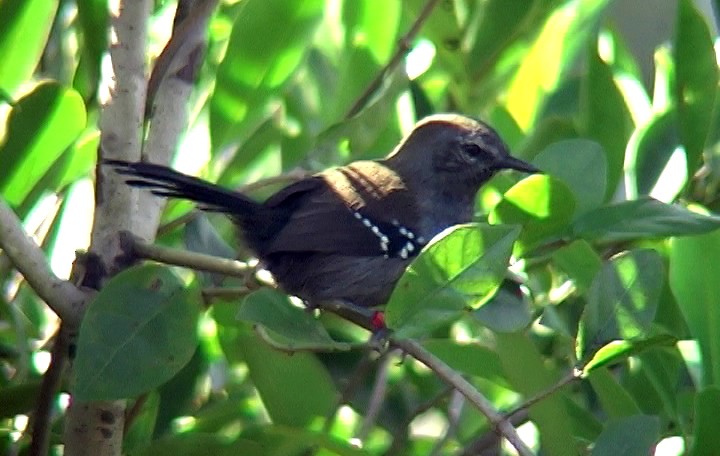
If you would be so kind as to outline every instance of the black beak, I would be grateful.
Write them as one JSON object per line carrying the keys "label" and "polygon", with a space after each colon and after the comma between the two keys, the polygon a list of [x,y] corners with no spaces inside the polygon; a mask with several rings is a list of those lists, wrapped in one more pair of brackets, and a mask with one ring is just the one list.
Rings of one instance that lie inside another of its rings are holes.
{"label": "black beak", "polygon": [[532,174],[537,173],[542,173],[542,171],[529,163],[509,155],[504,157],[501,162],[497,164],[497,169],[512,169]]}

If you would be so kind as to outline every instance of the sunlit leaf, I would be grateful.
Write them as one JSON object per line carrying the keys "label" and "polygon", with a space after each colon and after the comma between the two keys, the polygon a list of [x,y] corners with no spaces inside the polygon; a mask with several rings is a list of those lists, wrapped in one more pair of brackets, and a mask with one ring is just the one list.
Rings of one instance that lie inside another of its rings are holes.
{"label": "sunlit leaf", "polygon": [[0,16],[2,23],[0,30],[0,88],[11,95],[22,82],[29,79],[38,64],[50,32],[58,5],[58,0],[3,0],[0,4]]}
{"label": "sunlit leaf", "polygon": [[550,176],[537,174],[524,179],[507,191],[500,202],[496,206],[489,216],[490,223],[517,224],[522,225],[523,229],[517,246],[519,255],[528,251],[543,241],[553,241],[562,237],[566,232],[575,211],[575,205],[574,196],[564,183]]}
{"label": "sunlit leaf", "polygon": [[6,142],[0,145],[0,161],[4,164],[0,168],[0,191],[9,202],[19,204],[42,176],[51,168],[65,150],[78,136],[85,127],[86,115],[83,101],[79,94],[73,90],[64,88],[57,83],[45,82],[37,85],[33,91],[19,100],[10,113]]}
{"label": "sunlit leaf", "polygon": [[482,305],[493,295],[504,278],[513,244],[519,232],[519,228],[510,226],[464,225],[447,230],[439,235],[412,263],[398,282],[386,308],[386,323],[398,337],[410,337],[427,332],[459,317],[466,309]]}

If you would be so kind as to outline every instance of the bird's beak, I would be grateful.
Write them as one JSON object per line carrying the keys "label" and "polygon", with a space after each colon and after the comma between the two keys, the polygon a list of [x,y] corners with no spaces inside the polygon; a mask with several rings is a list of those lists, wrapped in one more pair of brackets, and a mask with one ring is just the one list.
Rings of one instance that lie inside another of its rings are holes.
{"label": "bird's beak", "polygon": [[542,171],[529,163],[509,155],[503,158],[503,159],[497,166],[498,169],[512,169],[528,173],[542,173]]}

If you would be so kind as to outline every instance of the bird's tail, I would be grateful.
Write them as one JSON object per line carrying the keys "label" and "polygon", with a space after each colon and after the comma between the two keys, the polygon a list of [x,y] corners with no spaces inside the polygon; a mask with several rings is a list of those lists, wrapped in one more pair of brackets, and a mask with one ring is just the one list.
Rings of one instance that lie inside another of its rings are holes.
{"label": "bird's tail", "polygon": [[244,219],[253,218],[261,208],[261,204],[237,192],[234,192],[194,177],[183,174],[165,166],[143,162],[130,162],[118,160],[104,160],[103,163],[113,167],[117,173],[128,177],[125,182],[130,186],[149,189],[153,194],[166,197],[186,199],[198,203],[203,209],[207,210],[227,213],[238,219]]}

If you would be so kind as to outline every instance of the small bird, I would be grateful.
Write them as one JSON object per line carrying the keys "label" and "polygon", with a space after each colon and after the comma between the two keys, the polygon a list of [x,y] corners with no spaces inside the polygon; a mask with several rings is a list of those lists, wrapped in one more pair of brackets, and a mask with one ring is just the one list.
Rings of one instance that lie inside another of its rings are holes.
{"label": "small bird", "polygon": [[472,221],[476,192],[497,172],[506,168],[528,173],[540,172],[534,166],[511,156],[498,134],[486,124],[461,115],[441,114],[423,118],[386,158],[379,160],[356,161],[344,166],[327,170],[288,185],[263,202],[258,202],[244,195],[175,171],[167,167],[149,163],[106,160],[118,173],[128,176],[127,185],[146,188],[156,195],[193,200],[204,209],[228,214],[238,227],[242,238],[283,290],[310,303],[334,300],[342,300],[363,307],[379,306],[386,303],[397,281],[408,264],[433,237],[448,227]]}

